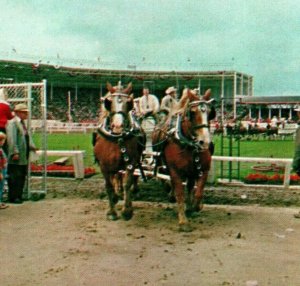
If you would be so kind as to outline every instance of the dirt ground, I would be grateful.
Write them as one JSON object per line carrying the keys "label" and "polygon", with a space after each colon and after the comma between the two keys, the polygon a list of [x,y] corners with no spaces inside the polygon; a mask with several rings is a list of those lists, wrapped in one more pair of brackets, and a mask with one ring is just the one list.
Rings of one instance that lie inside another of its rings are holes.
{"label": "dirt ground", "polygon": [[[202,285],[206,286],[231,285],[276,285],[300,285],[299,263],[300,259],[300,219],[293,218],[293,214],[300,209],[296,206],[261,206],[251,203],[240,205],[210,204],[206,203],[202,212],[190,220],[194,229],[191,233],[178,233],[177,222],[176,205],[172,203],[135,200],[135,213],[133,219],[129,221],[118,220],[114,222],[106,221],[107,200],[95,198],[90,192],[92,187],[70,180],[64,187],[61,182],[54,181],[45,199],[37,201],[27,201],[21,205],[10,205],[6,210],[0,210],[0,251],[1,255],[0,284],[4,286],[61,285],[96,285],[173,285]],[[234,193],[241,195],[245,200],[245,192],[240,190]],[[117,205],[121,209],[122,201]],[[98,188],[103,188],[100,182]]]}

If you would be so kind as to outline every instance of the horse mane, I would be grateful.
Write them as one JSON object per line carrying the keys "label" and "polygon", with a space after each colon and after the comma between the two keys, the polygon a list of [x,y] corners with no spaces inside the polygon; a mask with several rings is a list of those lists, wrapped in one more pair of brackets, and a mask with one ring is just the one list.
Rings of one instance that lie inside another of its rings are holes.
{"label": "horse mane", "polygon": [[182,95],[179,102],[178,103],[177,107],[174,111],[174,114],[184,114],[186,109],[187,109],[188,105],[191,101],[199,100],[200,99],[196,92],[188,88],[185,88],[182,93]]}

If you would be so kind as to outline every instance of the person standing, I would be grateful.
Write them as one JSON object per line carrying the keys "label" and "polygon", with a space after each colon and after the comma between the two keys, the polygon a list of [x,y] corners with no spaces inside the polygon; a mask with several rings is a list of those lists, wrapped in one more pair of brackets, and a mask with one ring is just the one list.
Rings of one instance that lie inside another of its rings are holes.
{"label": "person standing", "polygon": [[[12,113],[10,105],[7,101],[7,96],[8,98],[7,91],[7,90],[3,88],[1,88],[0,91],[0,132],[6,133],[6,127],[8,120],[10,120],[12,119],[14,115]],[[5,142],[2,148],[7,155],[7,145],[6,140]]]}
{"label": "person standing", "polygon": [[3,146],[6,140],[6,135],[5,133],[0,131],[0,209],[4,209],[8,207],[4,202],[3,204],[3,193],[5,184],[7,168],[7,158],[5,153],[3,149]]}
{"label": "person standing", "polygon": [[16,105],[14,109],[15,115],[13,119],[9,121],[6,128],[8,148],[8,201],[11,203],[18,203],[18,204],[23,202],[23,191],[27,175],[29,159],[29,151],[36,151],[36,149],[25,123],[28,117],[28,113],[29,111],[26,105],[21,103]]}
{"label": "person standing", "polygon": [[[300,176],[300,106],[296,108],[293,110],[297,112],[298,121],[298,125],[296,131],[295,143],[295,147],[293,161],[292,166],[293,170],[297,173],[298,176]],[[298,213],[294,214],[295,219],[296,218],[300,218],[300,210]]]}

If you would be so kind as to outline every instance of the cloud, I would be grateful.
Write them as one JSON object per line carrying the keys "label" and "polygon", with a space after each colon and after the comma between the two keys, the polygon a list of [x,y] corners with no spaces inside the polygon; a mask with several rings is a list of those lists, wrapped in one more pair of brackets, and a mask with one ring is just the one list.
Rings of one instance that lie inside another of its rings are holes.
{"label": "cloud", "polygon": [[132,0],[96,1],[91,0],[81,1],[60,1],[56,0],[44,1],[33,0],[25,1],[8,1],[0,0],[2,10],[2,23],[0,27],[1,45],[2,54],[14,48],[18,51],[14,56],[25,54],[48,57],[55,57],[58,52],[62,58],[94,60],[100,57],[103,62],[112,62],[121,69],[134,62],[141,69],[153,68],[171,70],[176,69],[233,69],[253,75],[255,79],[255,90],[258,94],[283,92],[288,89],[299,94],[298,76],[299,72],[300,26],[300,2],[288,0],[271,1],[267,0],[258,1],[254,0],[243,1],[237,0],[209,0],[205,1],[191,0],[171,0],[149,1]]}

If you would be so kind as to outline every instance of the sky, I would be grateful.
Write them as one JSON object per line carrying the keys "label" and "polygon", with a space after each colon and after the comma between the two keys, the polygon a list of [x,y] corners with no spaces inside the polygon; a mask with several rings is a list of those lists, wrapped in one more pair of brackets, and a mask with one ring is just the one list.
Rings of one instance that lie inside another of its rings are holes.
{"label": "sky", "polygon": [[254,95],[262,96],[275,95],[300,95],[300,0],[159,0],[43,0],[0,0],[1,10],[0,43],[0,59],[18,60],[64,66],[73,66],[91,68],[125,69],[169,71],[210,71],[233,70],[254,76]]}

